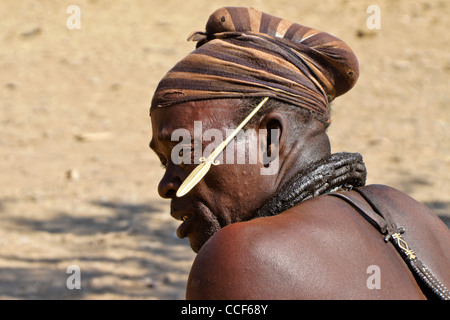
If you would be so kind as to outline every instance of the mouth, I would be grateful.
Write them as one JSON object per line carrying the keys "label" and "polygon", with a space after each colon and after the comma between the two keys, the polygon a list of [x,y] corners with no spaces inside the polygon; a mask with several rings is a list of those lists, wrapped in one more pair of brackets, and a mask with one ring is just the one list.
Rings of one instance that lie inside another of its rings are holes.
{"label": "mouth", "polygon": [[184,238],[188,234],[188,230],[192,220],[193,216],[185,213],[179,212],[171,212],[171,216],[177,220],[182,222],[180,226],[177,229],[176,233],[179,238]]}

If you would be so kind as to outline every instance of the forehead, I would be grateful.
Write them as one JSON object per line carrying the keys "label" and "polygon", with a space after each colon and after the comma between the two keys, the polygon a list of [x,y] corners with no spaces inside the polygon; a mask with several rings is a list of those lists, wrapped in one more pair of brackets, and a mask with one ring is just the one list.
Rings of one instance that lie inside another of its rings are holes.
{"label": "forehead", "polygon": [[218,129],[231,128],[234,110],[239,102],[235,99],[222,99],[218,100],[205,100],[192,102],[182,103],[171,106],[154,109],[151,113],[152,133],[152,137],[151,146],[157,142],[170,140],[172,132],[177,129],[185,129],[193,133],[195,121],[201,121],[202,130],[206,130],[214,128]]}

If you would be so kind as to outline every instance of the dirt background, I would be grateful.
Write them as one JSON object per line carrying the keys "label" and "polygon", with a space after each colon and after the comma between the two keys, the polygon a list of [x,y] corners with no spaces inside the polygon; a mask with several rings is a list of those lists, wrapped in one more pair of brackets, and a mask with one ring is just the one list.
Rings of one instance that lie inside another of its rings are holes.
{"label": "dirt background", "polygon": [[[356,87],[333,103],[333,122],[329,131],[334,151],[362,152],[368,169],[368,182],[388,184],[404,191],[431,208],[447,222],[450,216],[450,117],[448,84],[450,76],[450,2],[443,0],[412,0],[232,1],[141,0],[131,1],[60,1],[2,0],[0,7],[0,299],[183,299],[187,276],[194,256],[186,242],[173,236],[178,223],[168,213],[169,202],[158,198],[156,188],[162,172],[157,159],[148,148],[151,132],[148,111],[153,92],[159,80],[171,66],[195,47],[184,40],[191,31],[203,30],[206,20],[215,9],[228,5],[248,6],[329,32],[343,39],[354,49],[360,61],[361,75]],[[67,6],[77,4],[81,10],[81,30],[71,30],[66,27]],[[368,6],[374,4],[381,8],[381,30],[370,30],[366,24]],[[67,267],[75,264],[81,269],[81,290],[66,288]]]}

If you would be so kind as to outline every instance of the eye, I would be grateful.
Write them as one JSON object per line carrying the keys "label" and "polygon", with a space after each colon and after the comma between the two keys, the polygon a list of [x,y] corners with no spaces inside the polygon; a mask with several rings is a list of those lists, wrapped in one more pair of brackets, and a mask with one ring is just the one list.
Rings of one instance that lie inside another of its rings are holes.
{"label": "eye", "polygon": [[167,167],[167,159],[166,161],[165,157],[159,156],[160,162],[160,166],[164,169],[168,168]]}

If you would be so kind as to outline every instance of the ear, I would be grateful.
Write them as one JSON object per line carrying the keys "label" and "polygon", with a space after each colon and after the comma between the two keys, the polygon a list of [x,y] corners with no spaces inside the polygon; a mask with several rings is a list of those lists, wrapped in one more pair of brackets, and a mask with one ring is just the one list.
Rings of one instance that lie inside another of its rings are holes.
{"label": "ear", "polygon": [[264,144],[264,150],[262,150],[267,158],[270,159],[267,161],[263,161],[266,166],[272,157],[273,158],[278,157],[285,144],[286,140],[286,132],[288,127],[287,125],[288,123],[285,115],[277,111],[273,111],[266,115],[260,122],[259,129],[265,131],[265,134],[259,136],[264,140],[259,142]]}

